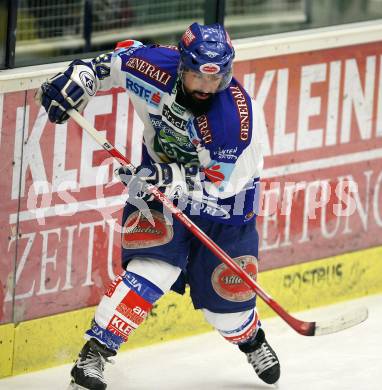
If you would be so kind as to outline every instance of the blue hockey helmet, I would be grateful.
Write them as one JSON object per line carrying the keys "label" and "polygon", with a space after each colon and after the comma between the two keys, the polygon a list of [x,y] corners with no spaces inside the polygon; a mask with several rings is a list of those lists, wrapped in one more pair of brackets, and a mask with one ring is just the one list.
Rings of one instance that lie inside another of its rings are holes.
{"label": "blue hockey helmet", "polygon": [[222,25],[217,23],[210,25],[201,25],[197,23],[193,23],[184,33],[178,45],[180,55],[179,72],[181,76],[184,70],[190,70],[208,75],[219,74],[223,76],[218,90],[220,91],[227,88],[232,78],[232,65],[235,54],[233,47],[228,34]]}

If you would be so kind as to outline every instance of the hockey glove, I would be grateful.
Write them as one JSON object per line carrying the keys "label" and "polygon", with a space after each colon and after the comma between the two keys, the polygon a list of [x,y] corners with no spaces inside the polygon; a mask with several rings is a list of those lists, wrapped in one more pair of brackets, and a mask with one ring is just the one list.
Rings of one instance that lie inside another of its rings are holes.
{"label": "hockey glove", "polygon": [[48,114],[49,120],[54,123],[64,123],[69,117],[66,111],[73,108],[80,112],[84,109],[92,96],[94,96],[97,90],[96,78],[92,68],[83,61],[77,60],[70,64],[69,68],[63,73],[59,73],[47,81],[42,84],[36,94],[36,100],[40,102],[44,107]]}
{"label": "hockey glove", "polygon": [[135,172],[132,172],[128,167],[120,167],[116,172],[123,184],[129,185],[129,192],[130,196],[134,196],[149,201],[153,200],[153,196],[144,192],[143,186],[144,182],[157,186],[167,197],[174,199],[180,197],[188,192],[187,186],[184,175],[184,169],[175,163],[168,164],[162,163],[156,163],[152,165],[141,165],[136,168]]}

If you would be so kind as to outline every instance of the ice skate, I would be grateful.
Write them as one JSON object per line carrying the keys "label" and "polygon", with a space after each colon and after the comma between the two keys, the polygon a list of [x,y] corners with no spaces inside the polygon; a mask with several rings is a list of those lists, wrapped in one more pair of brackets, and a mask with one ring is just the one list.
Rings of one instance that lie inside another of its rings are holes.
{"label": "ice skate", "polygon": [[248,361],[253,367],[258,377],[268,384],[275,384],[278,380],[280,376],[280,364],[276,354],[266,340],[264,332],[260,327],[255,338],[249,342],[241,345],[239,345],[240,350],[246,354]]}
{"label": "ice skate", "polygon": [[116,352],[99,343],[96,339],[91,339],[83,347],[76,362],[71,371],[72,378],[69,389],[76,390],[105,390],[107,386],[103,376],[105,362],[113,362],[107,359],[115,355]]}

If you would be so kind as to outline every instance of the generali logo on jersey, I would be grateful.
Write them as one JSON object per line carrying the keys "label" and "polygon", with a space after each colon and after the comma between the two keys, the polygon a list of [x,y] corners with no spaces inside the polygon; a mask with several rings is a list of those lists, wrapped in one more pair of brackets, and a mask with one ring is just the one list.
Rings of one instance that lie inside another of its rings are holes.
{"label": "generali logo on jersey", "polygon": [[165,86],[166,86],[171,78],[171,75],[167,72],[161,69],[157,66],[153,64],[138,57],[130,57],[126,64],[126,66],[139,72]]}
{"label": "generali logo on jersey", "polygon": [[207,115],[203,114],[203,115],[197,117],[196,120],[203,140],[205,144],[210,144],[213,140],[211,130],[208,120]]}
{"label": "generali logo on jersey", "polygon": [[230,90],[234,99],[239,117],[240,121],[240,139],[245,142],[248,138],[249,127],[250,125],[248,104],[245,97],[243,92],[239,86],[230,86]]}

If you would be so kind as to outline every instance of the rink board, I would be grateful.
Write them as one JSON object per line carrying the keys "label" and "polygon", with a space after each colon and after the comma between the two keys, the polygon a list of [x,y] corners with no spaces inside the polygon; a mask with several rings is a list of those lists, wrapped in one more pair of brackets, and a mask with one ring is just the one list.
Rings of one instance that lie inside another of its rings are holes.
{"label": "rink board", "polygon": [[[263,114],[257,118],[256,128],[262,136],[265,159],[258,223],[261,264],[260,284],[288,309],[293,311],[381,291],[382,203],[382,23],[371,22],[249,39],[235,42],[237,56],[234,71],[250,95],[256,98]],[[33,101],[36,88],[47,78],[62,69],[62,64],[0,72],[0,147],[2,179],[0,185],[0,253],[0,376],[15,374],[64,362],[75,356],[82,341],[81,337],[106,286],[120,271],[120,235],[117,229],[124,201],[123,186],[112,176],[116,164],[72,120],[62,126],[48,123],[46,113]],[[135,163],[140,162],[142,123],[134,111],[127,93],[121,89],[97,93],[84,112],[86,118]],[[169,295],[156,308],[144,327],[131,339],[130,348],[211,329],[193,312],[188,298]],[[271,313],[262,307],[264,317]]]}
{"label": "rink board", "polygon": [[[371,294],[382,293],[382,246],[361,251],[264,272],[259,274],[259,284],[285,308],[291,312],[322,306]],[[94,312],[94,307],[19,323],[15,328],[8,325],[0,326],[0,341],[7,343],[9,348],[0,348],[0,362],[5,362],[0,367],[0,375],[4,376],[20,374],[70,362],[75,358],[83,343],[82,334],[87,328]],[[134,348],[209,331],[211,327],[205,322],[200,311],[193,310],[188,294],[181,296],[170,292],[154,308],[152,313],[147,320],[131,337],[129,341],[123,348]],[[258,306],[262,319],[276,315],[260,300]],[[14,351],[11,347],[14,342]]]}
{"label": "rink board", "polygon": [[[332,37],[337,37],[335,48],[325,46],[327,36],[319,29],[302,35],[306,50],[312,49],[306,40],[305,34],[316,43],[311,51],[301,51],[302,46],[295,42],[289,47],[284,37],[277,50],[264,38],[263,44],[269,48],[268,56],[257,57],[258,40],[254,43],[253,60],[242,56],[238,41],[238,59],[234,67],[235,75],[260,105],[255,127],[262,141],[265,159],[260,189],[260,204],[258,213],[259,251],[264,271],[382,245],[382,40],[382,24],[364,24],[371,41],[377,37],[377,42],[357,41],[363,34],[352,32],[352,28],[331,30]],[[106,287],[120,272],[120,226],[122,211],[126,198],[124,187],[112,174],[118,164],[72,121],[61,125],[50,124],[45,112],[34,100],[35,88],[21,79],[13,79],[11,84],[6,83],[2,72],[0,76],[0,150],[2,175],[0,185],[0,242],[0,324],[16,323],[97,305]],[[121,87],[108,91],[99,92],[85,109],[84,116],[124,154],[136,164],[140,161],[142,126],[128,95]],[[351,46],[338,46],[343,37],[347,45],[350,32],[357,43]],[[38,70],[30,71],[30,77],[36,82],[42,77]],[[366,26],[381,29],[372,34]],[[13,92],[5,89],[13,85]],[[296,53],[290,48],[296,44]]]}

